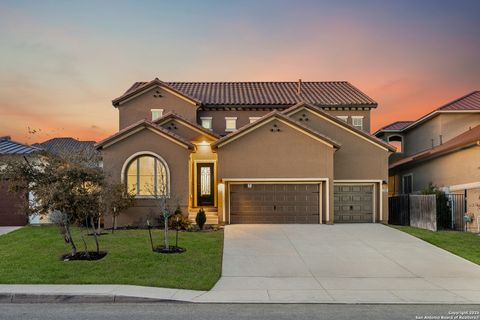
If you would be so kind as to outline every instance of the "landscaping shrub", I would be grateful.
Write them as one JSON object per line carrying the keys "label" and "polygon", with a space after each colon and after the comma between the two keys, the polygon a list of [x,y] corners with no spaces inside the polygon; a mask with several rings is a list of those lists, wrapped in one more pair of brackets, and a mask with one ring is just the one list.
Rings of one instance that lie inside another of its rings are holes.
{"label": "landscaping shrub", "polygon": [[203,228],[206,222],[206,216],[205,212],[202,207],[198,212],[195,219],[198,226],[200,230],[203,230]]}

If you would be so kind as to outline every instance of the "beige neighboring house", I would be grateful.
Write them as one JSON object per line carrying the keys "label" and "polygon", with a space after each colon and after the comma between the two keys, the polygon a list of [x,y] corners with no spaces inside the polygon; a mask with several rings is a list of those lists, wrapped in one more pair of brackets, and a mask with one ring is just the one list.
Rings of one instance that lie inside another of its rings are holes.
{"label": "beige neighboring house", "polygon": [[471,231],[478,232],[480,217],[480,91],[474,91],[435,110],[415,121],[400,121],[386,126],[377,131],[374,135],[393,144],[397,144],[397,152],[391,156],[389,168],[389,194],[403,194],[420,192],[432,183],[448,193],[464,195],[466,200],[466,209],[467,213],[475,216],[473,223],[467,225]]}
{"label": "beige neighboring house", "polygon": [[170,198],[172,207],[178,205],[193,219],[199,208],[206,208],[209,223],[299,223],[384,222],[388,220],[387,199],[388,157],[396,149],[370,134],[370,111],[378,106],[376,102],[347,82],[165,82],[155,79],[149,82],[137,82],[122,95],[112,101],[119,114],[119,131],[95,145],[102,153],[104,169],[112,180],[125,183],[136,198],[135,206],[123,213],[118,220],[119,225],[139,225],[158,212],[151,193]]}

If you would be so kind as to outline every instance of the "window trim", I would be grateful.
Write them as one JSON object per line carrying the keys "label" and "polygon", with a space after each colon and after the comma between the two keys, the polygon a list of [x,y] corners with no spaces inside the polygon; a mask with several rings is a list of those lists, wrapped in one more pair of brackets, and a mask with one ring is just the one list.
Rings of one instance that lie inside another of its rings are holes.
{"label": "window trim", "polygon": [[[225,117],[225,132],[232,132],[237,131],[237,117]],[[228,120],[234,120],[235,122],[235,128],[228,128],[227,125]]]}
{"label": "window trim", "polygon": [[[413,173],[410,173],[402,175],[402,194],[412,194],[414,190],[413,189]],[[405,191],[405,187],[404,178],[406,177],[411,177],[411,191],[410,193],[406,193]]]}
{"label": "window trim", "polygon": [[[127,176],[127,172],[129,165],[133,161],[137,158],[143,156],[150,156],[154,157],[164,165],[166,170],[167,180],[166,194],[166,198],[170,198],[171,194],[170,193],[171,188],[170,187],[171,178],[170,180],[170,170],[168,165],[164,158],[157,154],[153,152],[149,151],[142,151],[133,154],[125,160],[121,170],[121,183],[126,185],[127,181],[126,176]],[[155,198],[155,196],[145,196],[135,195],[135,197],[140,199],[144,198],[151,199]]]}
{"label": "window trim", "polygon": [[[364,128],[364,118],[366,117],[362,116],[351,116],[352,120],[352,126],[358,129],[363,130]],[[354,125],[354,120],[356,120],[359,119],[361,120],[361,126],[358,126]]]}
{"label": "window trim", "polygon": [[[211,130],[212,132],[213,128],[213,117],[200,117],[201,123],[201,125],[204,129]],[[203,124],[203,120],[210,120],[210,128],[204,127]]]}
{"label": "window trim", "polygon": [[252,123],[260,119],[261,118],[263,117],[249,117],[249,122]]}
{"label": "window trim", "polygon": [[[162,118],[164,114],[164,109],[160,109],[156,108],[158,109],[150,109],[151,113],[151,121],[155,121]],[[155,112],[160,112],[160,116],[159,117],[154,119],[153,114]]]}
{"label": "window trim", "polygon": [[338,118],[338,119],[347,123],[348,123],[348,120],[349,116],[347,115],[343,116],[345,115],[339,115],[335,117]]}

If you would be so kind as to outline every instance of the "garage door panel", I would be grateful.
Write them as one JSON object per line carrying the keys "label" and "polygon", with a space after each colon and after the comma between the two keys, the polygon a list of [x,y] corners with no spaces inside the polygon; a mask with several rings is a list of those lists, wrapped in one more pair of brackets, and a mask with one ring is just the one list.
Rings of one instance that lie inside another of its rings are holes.
{"label": "garage door panel", "polygon": [[230,186],[230,223],[319,223],[319,186],[314,184],[236,184]]}
{"label": "garage door panel", "polygon": [[334,223],[349,223],[372,222],[373,218],[373,185],[355,185],[334,185]]}

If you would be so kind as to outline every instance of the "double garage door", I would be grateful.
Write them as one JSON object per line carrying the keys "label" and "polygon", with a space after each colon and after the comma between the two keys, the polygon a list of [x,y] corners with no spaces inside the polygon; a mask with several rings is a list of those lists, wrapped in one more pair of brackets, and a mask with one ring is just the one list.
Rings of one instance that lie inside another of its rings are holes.
{"label": "double garage door", "polygon": [[[258,183],[254,184],[230,184],[230,224],[259,224],[263,223],[274,224],[292,224],[296,223],[305,224],[316,224],[320,223],[321,189],[319,184],[267,184]],[[373,222],[373,185],[348,185],[343,184],[334,186],[334,223]]]}
{"label": "double garage door", "polygon": [[232,184],[230,187],[230,223],[234,224],[245,223],[251,224],[264,223],[274,224],[277,223],[286,223],[319,224],[319,212],[320,190],[319,184]]}

